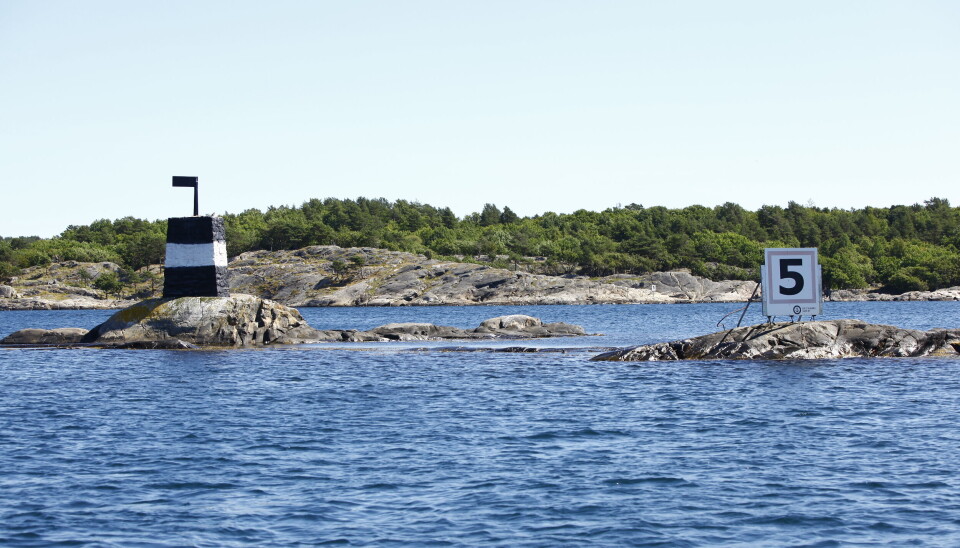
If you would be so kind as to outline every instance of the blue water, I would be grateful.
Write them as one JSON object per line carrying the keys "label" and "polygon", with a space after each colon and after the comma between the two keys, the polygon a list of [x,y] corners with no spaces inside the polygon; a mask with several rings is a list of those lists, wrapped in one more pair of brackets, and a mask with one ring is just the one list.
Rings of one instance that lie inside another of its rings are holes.
{"label": "blue water", "polygon": [[[314,327],[366,328],[392,321],[426,321],[469,328],[496,314],[519,313],[579,324],[600,336],[538,341],[530,345],[565,348],[566,353],[448,353],[439,344],[329,345],[237,351],[0,350],[0,546],[90,545],[95,546],[479,545],[521,546],[960,545],[960,359],[858,359],[803,362],[698,362],[645,364],[589,362],[595,348],[667,340],[710,332],[733,305],[637,306],[374,308],[301,310]],[[823,318],[850,317],[916,328],[960,326],[960,303],[827,303]],[[0,336],[23,327],[93,326],[110,314],[103,311],[61,312],[0,312]]]}

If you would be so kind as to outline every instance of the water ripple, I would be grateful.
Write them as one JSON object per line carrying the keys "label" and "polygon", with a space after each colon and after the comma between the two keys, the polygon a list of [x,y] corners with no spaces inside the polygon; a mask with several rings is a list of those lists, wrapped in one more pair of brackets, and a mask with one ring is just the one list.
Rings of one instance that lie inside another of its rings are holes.
{"label": "water ripple", "polygon": [[[0,546],[286,546],[290,545],[705,546],[960,545],[960,438],[954,422],[960,411],[960,363],[924,360],[827,360],[815,363],[699,362],[645,365],[587,362],[583,353],[452,353],[422,352],[285,349],[256,352],[0,351]],[[635,315],[628,323],[676,332],[708,307],[695,306],[679,321],[675,309],[595,307],[561,309],[582,318],[561,318],[600,332],[624,323],[624,309]],[[476,325],[472,319],[434,321],[450,325]],[[488,317],[492,311],[471,309],[460,313]],[[407,311],[372,310],[368,314],[411,314]],[[553,308],[536,314],[553,320]]]}

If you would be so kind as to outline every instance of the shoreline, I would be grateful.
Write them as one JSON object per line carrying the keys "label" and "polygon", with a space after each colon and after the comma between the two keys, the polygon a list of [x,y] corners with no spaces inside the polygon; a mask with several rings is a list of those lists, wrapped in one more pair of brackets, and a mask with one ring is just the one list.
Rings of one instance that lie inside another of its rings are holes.
{"label": "shoreline", "polygon": [[[298,304],[294,308],[394,308],[417,307],[456,307],[467,306],[471,307],[498,306],[600,306],[623,305],[674,305],[715,304],[746,305],[748,300],[685,299],[670,298],[662,300],[610,301],[560,302],[548,300],[538,301],[521,300],[511,301],[441,303],[406,302],[351,304]],[[9,312],[50,310],[119,310],[140,302],[139,300],[103,300],[92,304],[44,299],[29,298],[27,299],[0,299],[0,311]],[[911,292],[898,295],[871,293],[841,298],[824,299],[823,303],[860,302],[945,302],[960,301],[960,286],[931,292]],[[751,302],[760,305],[759,298]]]}
{"label": "shoreline", "polygon": [[[748,303],[758,282],[747,280],[710,280],[683,270],[637,274],[618,274],[599,278],[571,275],[547,275],[480,264],[433,260],[421,255],[370,248],[340,248],[336,246],[314,246],[292,251],[250,252],[236,256],[229,264],[229,292],[253,295],[295,308],[435,306],[519,306],[543,305]],[[122,293],[131,298],[112,298],[93,283],[102,275],[117,275],[121,269],[114,263],[84,263],[68,261],[42,267],[31,267],[5,284],[0,284],[0,310],[77,310],[120,309],[159,295],[163,285],[163,272],[158,264],[137,273],[140,282],[128,282]],[[878,288],[831,291],[823,302],[919,301],[960,301],[960,286],[928,291],[913,291],[897,295],[878,292]],[[333,266],[354,259],[360,266],[348,273],[338,272]]]}

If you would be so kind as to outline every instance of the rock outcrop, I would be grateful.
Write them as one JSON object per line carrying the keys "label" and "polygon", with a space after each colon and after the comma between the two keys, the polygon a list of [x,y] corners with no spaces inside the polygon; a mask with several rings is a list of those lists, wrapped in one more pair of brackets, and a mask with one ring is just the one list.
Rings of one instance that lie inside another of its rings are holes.
{"label": "rock outcrop", "polygon": [[841,302],[862,301],[960,301],[960,286],[956,286],[932,291],[913,291],[900,294],[890,294],[862,289],[854,290],[835,290],[830,293],[828,300]]}
{"label": "rock outcrop", "polygon": [[[231,262],[231,290],[262,295],[293,306],[367,306],[513,304],[566,304],[672,302],[671,298],[649,289],[622,286],[586,278],[547,276],[475,264],[437,261],[418,255],[367,248],[344,249],[334,246],[313,246],[293,252],[272,252],[260,251],[241,254]],[[347,274],[337,274],[332,267],[334,261],[360,265]]]}
{"label": "rock outcrop", "polygon": [[56,297],[43,296],[14,298],[0,300],[0,310],[109,310],[121,308],[135,304],[136,300],[121,300],[105,298],[100,298],[71,294],[62,294]]}
{"label": "rock outcrop", "polygon": [[508,315],[485,320],[474,330],[464,330],[459,328],[422,323],[393,323],[378,327],[366,332],[359,332],[360,336],[375,336],[385,340],[400,340],[404,341],[456,339],[523,339],[572,336],[582,336],[587,335],[582,327],[561,322],[551,323],[543,323],[540,319],[524,315]]}
{"label": "rock outcrop", "polygon": [[[472,305],[609,304],[715,302],[745,302],[757,286],[753,281],[732,280],[716,282],[683,271],[663,272],[640,275],[624,274],[598,278],[575,276],[552,276],[471,263],[432,260],[422,255],[371,248],[344,248],[329,246],[314,246],[292,251],[259,251],[243,253],[229,263],[230,292],[254,295],[294,307],[329,306]],[[80,263],[68,261],[43,267],[30,267],[0,291],[0,309],[11,310],[41,309],[101,309],[122,308],[135,304],[137,300],[118,300],[92,287],[97,277],[120,270],[114,263]],[[829,299],[837,301],[894,300],[960,300],[960,286],[929,292],[912,292],[901,295],[890,295],[862,290],[835,290]],[[124,295],[136,294],[140,300],[157,293],[163,285],[161,268],[155,265],[141,272],[141,281],[125,289]]]}
{"label": "rock outcrop", "polygon": [[858,320],[834,320],[790,323],[785,322],[744,327],[688,339],[620,349],[595,356],[593,361],[651,361],[737,359],[824,359],[854,357],[899,357],[935,355],[960,357],[960,329],[921,331],[898,328],[894,326],[871,324]]}
{"label": "rock outcrop", "polygon": [[13,287],[6,285],[0,284],[0,298],[5,299],[17,299],[21,297],[19,295]]}
{"label": "rock outcrop", "polygon": [[586,335],[582,327],[564,323],[544,323],[539,319],[523,315],[502,316],[484,321],[479,327],[470,330],[424,323],[391,323],[367,331],[349,330],[317,330],[309,326],[297,310],[275,302],[248,295],[237,294],[230,297],[187,297],[146,300],[116,313],[105,322],[91,329],[67,328],[50,330],[36,329],[22,329],[0,340],[0,346],[90,346],[115,348],[180,349],[207,347],[253,347],[277,344],[296,344],[325,342],[416,341],[458,339],[521,339]]}
{"label": "rock outcrop", "polygon": [[[120,267],[113,262],[87,263],[72,261],[66,261],[44,266],[27,267],[19,276],[12,278],[8,285],[0,286],[0,310],[56,310],[79,309],[116,309],[134,304],[137,300],[127,299],[119,299],[93,287],[95,280],[102,275],[120,273]],[[151,282],[142,282],[139,289],[148,290]],[[159,273],[159,267],[153,267],[154,273]]]}
{"label": "rock outcrop", "polygon": [[294,343],[318,340],[319,332],[310,327],[298,311],[275,302],[249,295],[234,295],[230,297],[187,297],[147,300],[119,311],[102,324],[92,329],[82,342],[100,345],[119,345],[137,342],[175,340],[199,346],[257,346],[282,343]]}
{"label": "rock outcrop", "polygon": [[575,336],[586,335],[582,327],[561,322],[551,323],[543,323],[540,319],[525,315],[507,315],[483,321],[473,332],[481,336],[492,335],[499,337],[525,338],[538,337]]}
{"label": "rock outcrop", "polygon": [[739,302],[748,300],[756,286],[755,282],[739,280],[728,280],[716,282],[692,274],[686,271],[670,271],[668,272],[658,272],[641,275],[619,275],[603,278],[605,282],[627,287],[647,289],[668,297],[676,302]]}

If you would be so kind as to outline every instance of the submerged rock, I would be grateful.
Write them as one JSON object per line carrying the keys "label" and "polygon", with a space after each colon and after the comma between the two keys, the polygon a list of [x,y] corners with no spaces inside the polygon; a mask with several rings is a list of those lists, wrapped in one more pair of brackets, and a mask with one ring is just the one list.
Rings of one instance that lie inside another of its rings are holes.
{"label": "submerged rock", "polygon": [[177,350],[193,350],[200,349],[198,345],[191,344],[178,339],[166,339],[168,340],[146,341],[134,341],[123,343],[110,345],[109,348],[118,349],[154,349]]}
{"label": "submerged rock", "polygon": [[449,339],[460,338],[470,338],[470,333],[459,328],[447,326],[439,326],[427,323],[392,323],[377,327],[368,332],[380,337],[384,340],[408,341],[413,340]]}
{"label": "submerged rock", "polygon": [[59,328],[50,330],[33,328],[27,328],[15,332],[0,340],[0,344],[5,345],[46,345],[44,346],[66,345],[80,343],[90,330],[79,328]]}
{"label": "submerged rock", "polygon": [[688,339],[620,349],[594,356],[593,361],[644,361],[734,359],[822,359],[856,357],[902,357],[935,355],[960,357],[960,329],[921,331],[868,323],[858,320],[833,320],[808,322],[763,324],[739,328]]}

